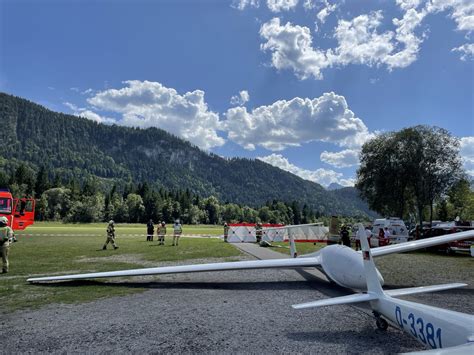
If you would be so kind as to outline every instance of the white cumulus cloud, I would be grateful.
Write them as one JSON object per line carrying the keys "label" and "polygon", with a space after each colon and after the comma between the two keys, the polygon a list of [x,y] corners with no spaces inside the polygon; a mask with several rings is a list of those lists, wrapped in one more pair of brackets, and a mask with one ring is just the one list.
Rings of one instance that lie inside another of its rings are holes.
{"label": "white cumulus cloud", "polygon": [[347,149],[337,152],[333,152],[323,151],[320,155],[320,159],[324,162],[338,168],[357,166],[359,163],[359,150],[353,149]]}
{"label": "white cumulus cloud", "polygon": [[232,96],[230,102],[230,104],[235,106],[236,105],[241,106],[248,102],[250,98],[249,95],[248,91],[244,90],[243,90],[239,92],[239,95]]}
{"label": "white cumulus cloud", "polygon": [[350,21],[340,20],[336,28],[334,37],[338,40],[339,46],[333,50],[326,52],[331,63],[344,65],[353,64],[365,64],[370,66],[380,64],[395,49],[392,41],[394,34],[390,31],[379,34],[376,30],[381,24],[383,18],[382,13],[380,11],[365,15],[361,15],[355,18]]}
{"label": "white cumulus cloud", "polygon": [[204,149],[224,145],[224,139],[218,136],[217,131],[220,127],[219,114],[210,111],[204,99],[204,91],[196,90],[181,95],[174,89],[168,88],[157,82],[132,80],[124,82],[126,86],[120,89],[110,89],[98,92],[86,101],[90,104],[105,111],[114,112],[123,115],[118,124],[144,128],[155,127],[163,129],[187,140]]}
{"label": "white cumulus cloud", "polygon": [[[399,18],[385,19],[381,10],[359,15],[351,19],[340,19],[333,31],[332,35],[337,44],[331,48],[320,48],[313,39],[310,28],[289,22],[283,24],[280,18],[274,18],[263,24],[260,29],[260,35],[264,41],[261,45],[261,51],[271,52],[271,65],[278,70],[292,70],[298,78],[303,79],[313,78],[318,79],[323,79],[322,72],[328,68],[353,64],[379,67],[384,66],[389,70],[407,67],[418,59],[421,44],[427,36],[425,31],[419,30],[424,19],[429,15],[444,12],[455,21],[457,30],[471,33],[474,29],[474,2],[470,0],[395,0],[403,15]],[[338,7],[337,3],[330,4],[328,0],[322,0],[323,7],[316,16],[320,23],[324,23],[328,15]],[[473,56],[473,44],[466,44],[452,50],[461,53],[461,59],[466,60]],[[306,9],[314,7],[314,2],[306,1],[303,5]],[[387,28],[387,20],[391,21],[392,28]]]}
{"label": "white cumulus cloud", "polygon": [[[401,19],[392,19],[396,31],[377,31],[382,24],[383,18],[382,12],[378,11],[358,16],[350,20],[339,20],[333,35],[339,45],[335,47],[324,50],[313,46],[313,40],[310,29],[304,26],[294,25],[289,22],[282,25],[279,18],[274,18],[261,26],[260,35],[265,41],[261,46],[261,50],[272,52],[271,65],[279,70],[288,69],[293,70],[296,76],[303,80],[312,77],[322,80],[322,71],[329,67],[357,64],[371,66],[386,65],[389,70],[408,66],[416,59],[422,39],[414,33],[427,13],[412,8],[407,10]],[[324,11],[320,16],[323,21],[327,15]]]}
{"label": "white cumulus cloud", "polygon": [[426,6],[426,10],[431,13],[438,12],[447,11],[452,19],[456,22],[457,29],[461,31],[466,31],[470,32],[474,30],[474,2],[471,0],[429,0]]}
{"label": "white cumulus cloud", "polygon": [[312,76],[317,79],[322,79],[321,71],[330,65],[324,52],[312,46],[312,36],[309,28],[302,26],[294,25],[289,22],[282,26],[279,18],[274,18],[268,22],[263,24],[260,30],[260,35],[267,41],[261,45],[261,50],[272,52],[272,64],[277,70],[288,69],[292,69],[300,79],[306,79]]}
{"label": "white cumulus cloud", "polygon": [[85,110],[78,112],[77,115],[83,117],[87,118],[87,119],[101,123],[107,123],[111,124],[112,123],[116,123],[116,121],[114,119],[106,117],[101,116],[98,114],[90,110],[85,109]]}
{"label": "white cumulus cloud", "polygon": [[80,116],[99,123],[110,124],[117,123],[117,121],[112,118],[102,116],[98,114],[87,108],[83,108],[79,107],[76,105],[69,102],[64,102],[63,104],[67,107],[73,111],[73,113],[72,114],[76,116]]}
{"label": "white cumulus cloud", "polygon": [[325,23],[327,17],[336,10],[337,6],[337,4],[336,3],[332,4],[329,3],[328,0],[324,0],[323,3],[323,8],[318,12],[316,16],[319,21],[323,24]]}
{"label": "white cumulus cloud", "polygon": [[81,92],[82,95],[92,95],[94,92],[94,90],[90,88],[87,89]]}
{"label": "white cumulus cloud", "polygon": [[231,5],[231,7],[242,11],[246,9],[251,7],[258,8],[259,6],[259,0],[234,0]]}
{"label": "white cumulus cloud", "polygon": [[[403,14],[400,18],[384,18],[382,10],[360,15],[351,19],[340,19],[332,34],[338,44],[331,48],[321,49],[317,45],[313,47],[313,39],[309,28],[288,22],[282,25],[280,18],[275,18],[263,24],[260,30],[260,35],[266,41],[261,44],[261,50],[271,52],[271,63],[277,70],[290,69],[301,79],[315,78],[322,79],[322,71],[327,68],[354,64],[370,66],[386,66],[388,70],[407,67],[417,60],[422,42],[427,36],[426,31],[417,33],[426,16],[439,13],[444,13],[456,22],[456,29],[470,34],[474,29],[474,2],[470,0],[394,0]],[[302,5],[307,11],[316,8],[316,2],[320,5],[316,17],[319,22],[324,24],[328,16],[338,8],[343,6],[345,2],[335,2],[331,3],[327,0],[303,0]],[[295,9],[300,2],[296,0],[267,0],[267,8],[274,13]],[[248,7],[258,7],[259,0],[241,0],[234,2],[233,7],[243,10]],[[462,52],[461,59],[465,60],[473,55],[470,43],[452,50]],[[386,25],[392,23],[391,29]],[[318,27],[316,22],[316,32]]]}
{"label": "white cumulus cloud", "polygon": [[314,0],[304,0],[303,6],[305,10],[311,10],[316,7],[315,2],[314,4]]}
{"label": "white cumulus cloud", "polygon": [[331,92],[314,99],[296,97],[290,100],[280,100],[270,105],[257,107],[250,112],[244,107],[237,107],[229,109],[226,114],[226,120],[222,124],[228,132],[229,139],[250,150],[254,149],[258,145],[274,151],[282,150],[290,146],[298,146],[304,142],[319,141],[330,142],[345,147],[359,147],[372,136],[365,124],[350,110],[344,97]]}
{"label": "white cumulus cloud", "polygon": [[456,48],[452,48],[452,52],[457,52],[461,53],[460,58],[461,60],[465,61],[474,59],[474,44],[465,44],[461,46]]}
{"label": "white cumulus cloud", "polygon": [[279,154],[273,154],[263,157],[258,157],[258,159],[283,170],[287,171],[304,179],[307,180],[318,183],[324,186],[328,186],[332,183],[337,183],[344,186],[354,186],[354,180],[344,178],[342,173],[339,173],[332,170],[323,169],[311,170],[303,169],[296,166],[289,162],[288,159]]}
{"label": "white cumulus cloud", "polygon": [[419,0],[396,0],[397,5],[402,9],[404,10],[408,10],[413,8],[417,8],[420,4],[423,1]]}
{"label": "white cumulus cloud", "polygon": [[467,173],[473,177],[474,177],[474,136],[467,136],[469,137],[464,137],[460,138],[460,154],[463,162],[464,168],[467,172]]}
{"label": "white cumulus cloud", "polygon": [[276,12],[287,11],[292,9],[296,7],[299,1],[300,0],[267,0],[267,6],[271,12]]}

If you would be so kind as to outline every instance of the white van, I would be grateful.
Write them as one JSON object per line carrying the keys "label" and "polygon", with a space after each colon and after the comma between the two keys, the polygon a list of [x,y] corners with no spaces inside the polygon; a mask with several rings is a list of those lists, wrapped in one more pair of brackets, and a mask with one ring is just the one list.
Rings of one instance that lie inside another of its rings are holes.
{"label": "white van", "polygon": [[390,243],[395,244],[407,242],[409,237],[408,229],[406,227],[402,219],[395,217],[391,217],[387,219],[377,219],[373,222],[372,233],[375,237],[379,235],[379,230],[387,227],[391,235],[390,238]]}

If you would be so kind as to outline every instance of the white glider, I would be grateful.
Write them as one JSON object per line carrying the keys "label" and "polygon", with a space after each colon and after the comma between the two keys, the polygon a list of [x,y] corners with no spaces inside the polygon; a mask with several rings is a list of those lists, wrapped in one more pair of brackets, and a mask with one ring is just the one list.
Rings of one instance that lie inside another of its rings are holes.
{"label": "white glider", "polygon": [[387,254],[387,250],[397,250],[388,246],[383,252],[376,253],[378,249],[370,249],[365,232],[361,227],[359,236],[362,244],[362,256],[367,292],[294,305],[293,308],[298,309],[363,302],[370,302],[379,329],[386,329],[388,324],[384,317],[426,346],[432,349],[429,353],[474,354],[474,316],[463,313],[392,298],[411,294],[437,291],[466,286],[466,284],[459,283],[383,291],[379,281],[379,275],[373,261],[372,256]]}
{"label": "white glider", "polygon": [[[298,268],[315,267],[325,273],[330,280],[343,287],[358,290],[366,290],[367,288],[364,266],[360,252],[355,251],[351,248],[339,245],[329,245],[316,252],[298,257],[272,260],[259,260],[231,262],[189,265],[134,269],[117,271],[42,277],[28,279],[27,282],[42,282],[87,279],[118,277],[199,272],[255,269],[276,268]],[[399,253],[446,243],[456,240],[466,239],[474,237],[474,231],[468,231],[400,244],[381,247],[372,250],[372,256],[381,256],[394,253]],[[290,238],[291,256],[297,256],[294,241]],[[383,284],[383,279],[379,271],[375,270],[380,284]]]}

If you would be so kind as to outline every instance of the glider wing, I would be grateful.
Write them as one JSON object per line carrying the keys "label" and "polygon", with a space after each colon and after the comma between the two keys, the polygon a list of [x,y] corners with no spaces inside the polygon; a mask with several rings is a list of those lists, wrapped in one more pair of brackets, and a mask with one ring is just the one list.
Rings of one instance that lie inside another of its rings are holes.
{"label": "glider wing", "polygon": [[106,272],[67,275],[31,278],[26,281],[30,282],[57,281],[71,280],[101,278],[150,275],[167,274],[202,272],[236,270],[275,268],[286,268],[313,267],[321,264],[319,257],[312,258],[292,258],[265,260],[254,260],[248,261],[230,262],[203,264],[158,267],[154,268],[146,268]]}

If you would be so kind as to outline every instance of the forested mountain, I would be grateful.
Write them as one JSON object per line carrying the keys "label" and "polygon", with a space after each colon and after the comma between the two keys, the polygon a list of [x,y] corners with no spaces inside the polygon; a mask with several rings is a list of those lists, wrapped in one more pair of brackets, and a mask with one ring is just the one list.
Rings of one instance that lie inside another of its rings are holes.
{"label": "forested mountain", "polygon": [[254,206],[259,206],[274,199],[282,201],[296,201],[307,204],[314,210],[326,215],[339,214],[350,216],[373,214],[359,198],[355,190],[350,188],[351,193],[325,190],[321,185],[310,182],[258,160],[236,158],[225,159],[214,154],[205,152],[185,141],[157,128],[142,129],[111,125],[105,125],[83,118],[51,111],[41,106],[20,98],[0,93],[0,171],[6,177],[23,163],[37,172],[43,166],[52,178],[60,178],[63,182],[74,178],[83,181],[91,176],[98,177],[104,188],[110,188],[115,184],[120,188],[131,182],[136,183],[146,182],[152,186],[169,190],[180,190],[189,189],[192,193],[205,197],[213,195],[221,201]]}
{"label": "forested mountain", "polygon": [[345,187],[337,183],[332,182],[329,186],[328,185],[326,189],[330,191],[331,191],[335,190],[340,189]]}

